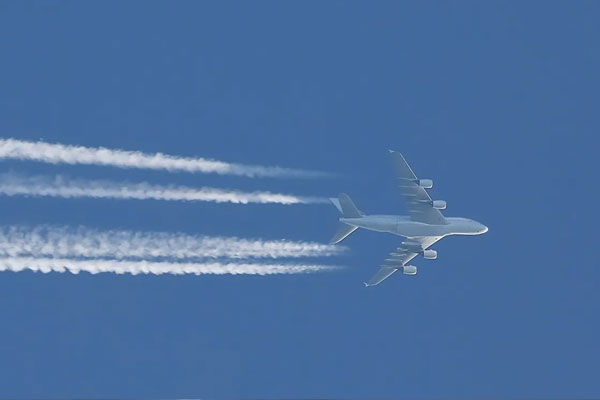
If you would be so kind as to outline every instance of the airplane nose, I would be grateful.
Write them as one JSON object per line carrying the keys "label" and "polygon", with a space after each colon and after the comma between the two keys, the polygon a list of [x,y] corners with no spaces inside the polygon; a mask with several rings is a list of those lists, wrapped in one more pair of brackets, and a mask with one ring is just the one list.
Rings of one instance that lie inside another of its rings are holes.
{"label": "airplane nose", "polygon": [[489,230],[487,226],[483,225],[482,224],[482,229],[481,233],[485,233],[489,231],[487,230]]}

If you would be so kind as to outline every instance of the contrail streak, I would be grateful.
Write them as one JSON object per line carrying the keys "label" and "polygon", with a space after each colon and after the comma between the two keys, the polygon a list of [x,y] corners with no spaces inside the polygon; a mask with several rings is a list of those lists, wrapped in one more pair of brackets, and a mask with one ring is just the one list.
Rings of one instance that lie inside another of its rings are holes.
{"label": "contrail streak", "polygon": [[119,183],[110,181],[72,179],[64,176],[48,177],[38,176],[30,177],[17,175],[10,173],[0,174],[0,194],[11,196],[24,195],[69,198],[77,198],[81,197],[123,199],[183,201],[198,201],[224,203],[226,202],[239,204],[258,203],[264,204],[271,203],[290,205],[291,204],[321,204],[328,203],[327,198],[313,197],[307,197],[260,191],[250,192],[212,188],[194,188],[182,186],[164,186],[145,183]]}
{"label": "contrail streak", "polygon": [[201,275],[206,274],[231,274],[236,275],[240,274],[259,275],[284,274],[294,274],[327,271],[337,269],[338,267],[319,265],[254,264],[250,263],[221,263],[217,262],[207,263],[184,263],[135,261],[93,260],[80,260],[53,258],[18,257],[14,258],[0,258],[0,271],[8,270],[17,272],[27,269],[45,273],[54,272],[64,272],[68,271],[75,274],[84,271],[94,274],[105,272],[112,272],[118,274],[153,274],[157,275],[166,274],[182,275],[187,274]]}
{"label": "contrail streak", "polygon": [[237,259],[248,258],[274,258],[323,257],[343,254],[347,248],[311,242],[297,242],[281,240],[253,240],[230,237],[214,237],[187,235],[180,233],[156,232],[138,232],[123,230],[101,231],[83,227],[74,228],[50,226],[44,226],[31,228],[24,226],[10,226],[0,228],[0,256],[68,257],[127,259],[137,258],[142,259],[157,258],[180,259],[221,258]]}
{"label": "contrail streak", "polygon": [[130,168],[207,173],[225,174],[252,177],[293,178],[318,178],[332,176],[323,172],[276,167],[246,165],[201,158],[190,158],[167,155],[160,153],[148,154],[136,151],[114,150],[101,147],[97,148],[57,144],[42,142],[32,142],[13,139],[0,139],[0,158],[38,161],[55,164],[60,163],[73,165],[78,164],[110,166],[122,168]]}

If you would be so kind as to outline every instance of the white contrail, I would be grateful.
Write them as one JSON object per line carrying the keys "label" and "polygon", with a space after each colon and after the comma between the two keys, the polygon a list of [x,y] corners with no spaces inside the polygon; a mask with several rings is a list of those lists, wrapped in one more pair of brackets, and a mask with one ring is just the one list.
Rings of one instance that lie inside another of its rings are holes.
{"label": "white contrail", "polygon": [[16,175],[11,173],[0,174],[0,194],[11,196],[22,195],[70,198],[87,197],[96,198],[131,199],[147,200],[145,199],[179,201],[202,201],[207,202],[249,204],[247,203],[308,204],[328,203],[327,198],[313,197],[307,197],[261,191],[249,192],[211,188],[194,188],[182,186],[164,186],[145,183],[121,183],[110,181],[72,179],[64,176],[49,177],[37,176],[32,177]]}
{"label": "white contrail", "polygon": [[84,271],[94,274],[105,272],[111,272],[119,274],[129,273],[134,275],[141,274],[173,274],[177,275],[188,274],[200,275],[207,274],[231,274],[236,275],[240,274],[259,275],[284,274],[295,274],[334,270],[339,267],[319,265],[251,264],[253,263],[222,263],[218,262],[206,263],[186,263],[109,260],[83,260],[52,258],[18,257],[14,258],[0,258],[0,271],[8,270],[17,272],[27,269],[47,273],[52,271],[59,272],[71,272],[75,274]]}
{"label": "white contrail", "polygon": [[237,164],[202,158],[190,158],[166,155],[161,153],[148,154],[136,151],[115,150],[104,148],[95,148],[39,142],[32,142],[13,139],[0,139],[0,158],[11,159],[40,161],[49,163],[80,164],[111,166],[123,168],[131,168],[225,174],[251,177],[298,178],[315,178],[331,176],[331,174],[321,172],[286,168]]}
{"label": "white contrail", "polygon": [[30,227],[24,226],[8,226],[0,228],[0,256],[16,257],[21,256],[46,257],[72,257],[127,259],[137,258],[142,259],[156,258],[179,259],[224,258],[236,259],[249,258],[272,258],[325,257],[343,254],[347,248],[311,242],[297,242],[281,240],[255,240],[230,237],[213,237],[189,235],[181,233],[157,232],[137,232],[125,230],[115,230],[103,231],[82,227],[74,228],[51,226]]}

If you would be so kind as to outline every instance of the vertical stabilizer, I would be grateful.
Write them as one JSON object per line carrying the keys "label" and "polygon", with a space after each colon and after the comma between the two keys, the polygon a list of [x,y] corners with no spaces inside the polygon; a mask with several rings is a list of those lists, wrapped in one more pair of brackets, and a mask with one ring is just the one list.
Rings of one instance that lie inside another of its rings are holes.
{"label": "vertical stabilizer", "polygon": [[361,218],[364,214],[359,211],[351,199],[348,195],[344,193],[340,193],[338,197],[343,216],[346,218]]}
{"label": "vertical stabilizer", "polygon": [[[344,218],[361,218],[364,214],[358,210],[348,195],[344,193],[340,193],[338,198],[329,198],[332,203],[338,210]],[[331,244],[339,243],[359,228],[358,227],[341,222],[340,222],[338,229],[330,241]]]}

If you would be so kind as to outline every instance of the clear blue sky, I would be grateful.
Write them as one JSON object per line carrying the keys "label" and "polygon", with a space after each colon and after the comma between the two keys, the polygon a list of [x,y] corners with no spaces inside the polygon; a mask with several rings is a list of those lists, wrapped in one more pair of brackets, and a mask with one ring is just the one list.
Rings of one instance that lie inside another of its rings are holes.
{"label": "clear blue sky", "polygon": [[[596,1],[558,2],[324,2],[4,2],[0,3],[0,136],[206,157],[230,161],[340,172],[344,178],[314,181],[255,179],[2,161],[0,169],[29,173],[65,173],[80,177],[268,190],[309,195],[332,195],[345,190],[365,212],[402,213],[404,209],[394,185],[386,149],[402,150],[420,176],[436,180],[433,197],[449,201],[446,215],[470,217],[491,227],[484,236],[447,238],[436,245],[438,261],[418,260],[419,276],[394,276],[378,287],[366,289],[362,285],[399,241],[395,236],[359,231],[347,240],[352,254],[330,261],[348,267],[341,272],[298,276],[253,277],[233,276],[131,276],[0,272],[0,397],[375,397],[379,398],[462,397],[599,397],[600,271],[597,254],[600,61],[600,4]],[[2,224],[52,224],[296,240],[327,241],[336,227],[337,212],[332,206],[224,205],[145,201],[0,198]]]}

